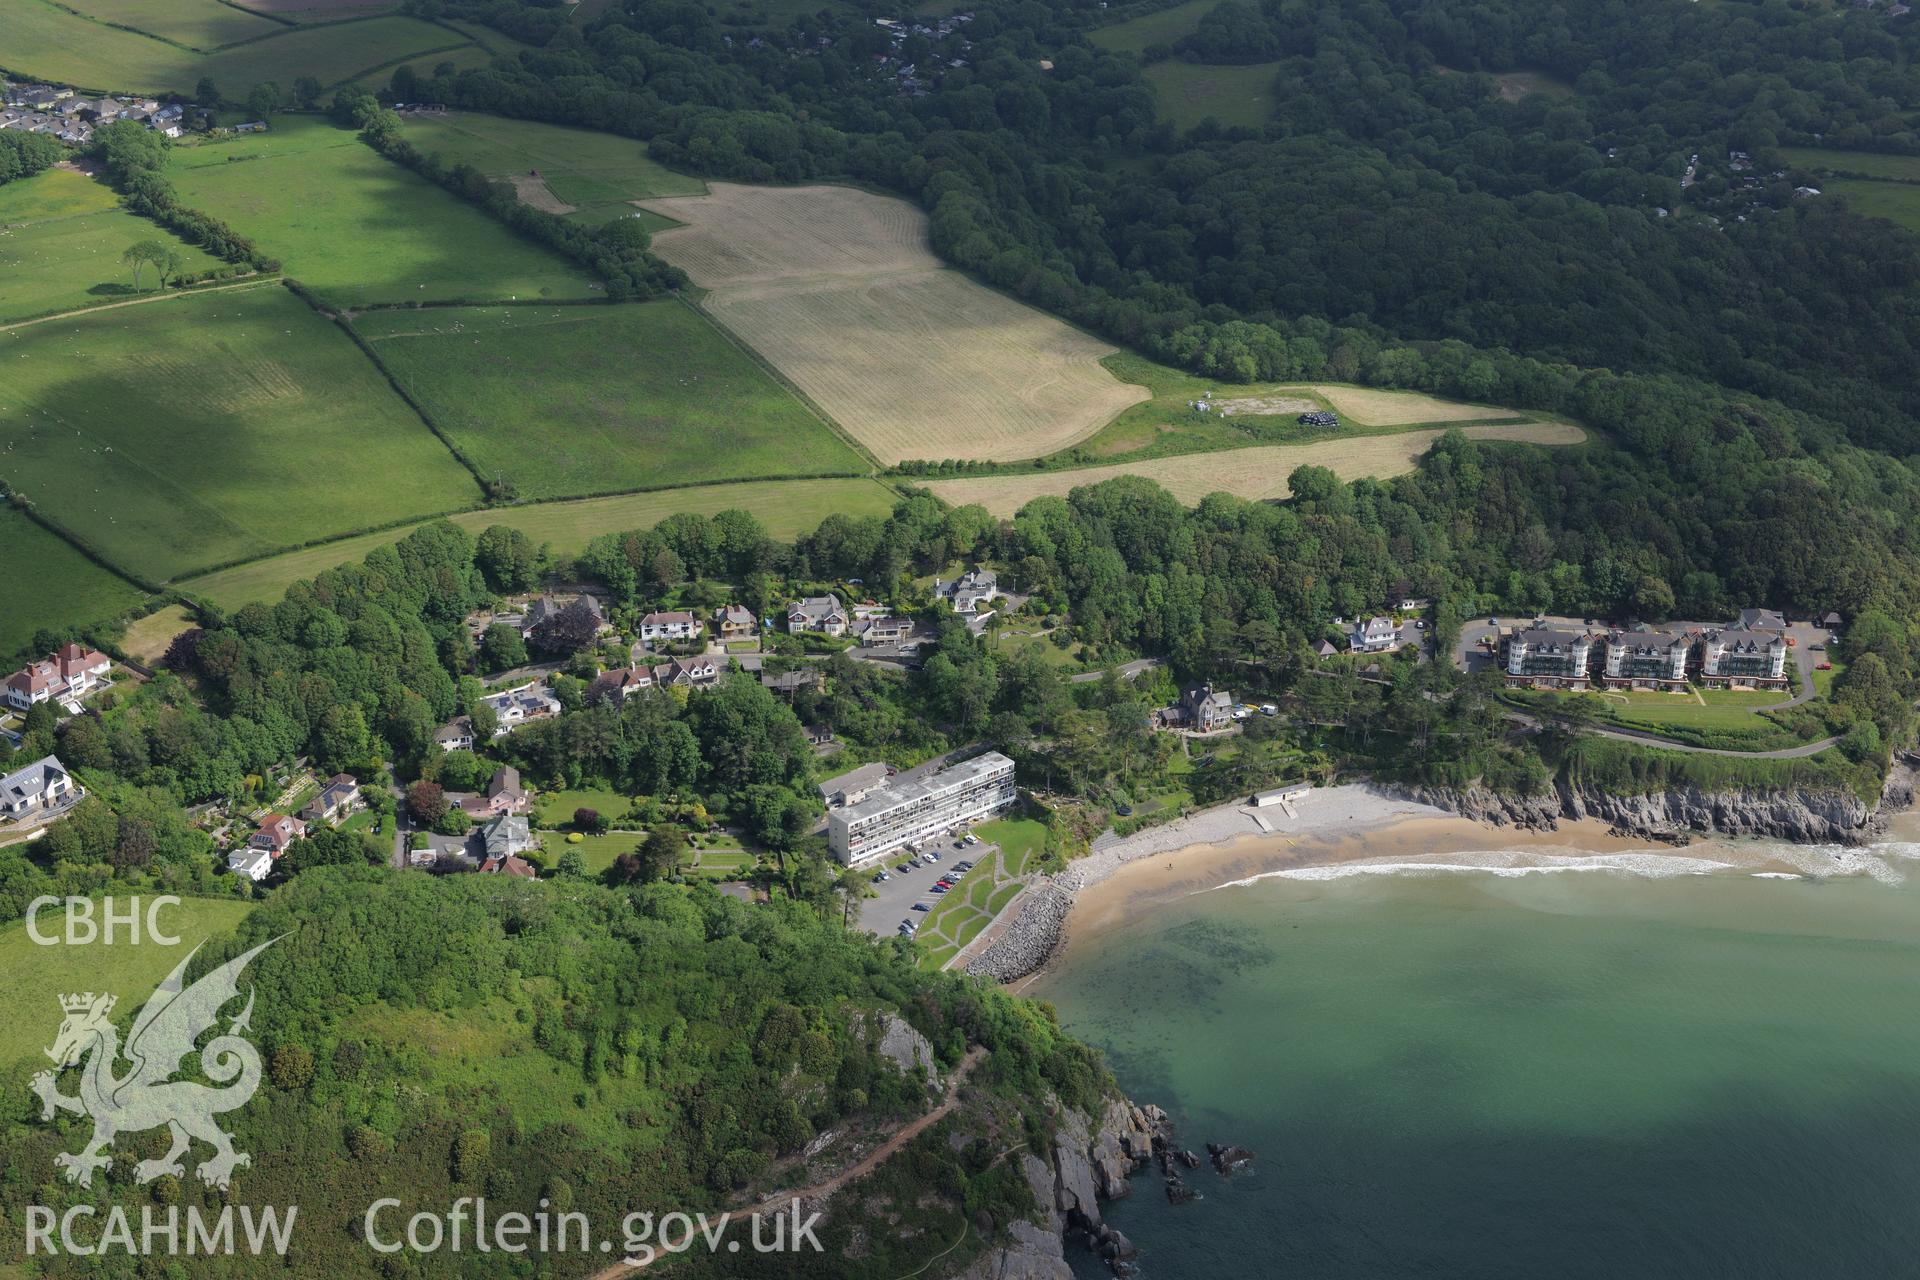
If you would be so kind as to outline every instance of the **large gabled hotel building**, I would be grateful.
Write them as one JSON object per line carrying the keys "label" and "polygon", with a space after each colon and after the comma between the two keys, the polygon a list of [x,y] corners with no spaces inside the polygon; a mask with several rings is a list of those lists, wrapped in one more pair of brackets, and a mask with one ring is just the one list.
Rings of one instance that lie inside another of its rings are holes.
{"label": "large gabled hotel building", "polygon": [[907,844],[939,834],[959,824],[977,821],[1011,805],[1015,801],[1014,762],[998,752],[989,752],[922,779],[875,789],[862,802],[829,812],[828,838],[834,855],[846,865],[860,865],[882,857]]}

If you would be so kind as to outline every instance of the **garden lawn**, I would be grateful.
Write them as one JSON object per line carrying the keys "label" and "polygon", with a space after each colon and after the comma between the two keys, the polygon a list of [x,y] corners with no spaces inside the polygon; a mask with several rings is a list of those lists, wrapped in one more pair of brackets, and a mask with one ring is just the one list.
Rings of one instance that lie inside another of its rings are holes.
{"label": "garden lawn", "polygon": [[861,473],[867,464],[818,416],[691,307],[672,299],[615,306],[508,307],[367,312],[353,323],[396,376],[486,477],[509,480],[521,498],[557,498],[727,479]]}
{"label": "garden lawn", "polygon": [[149,583],[295,546],[413,513],[426,515],[476,503],[479,487],[346,336],[277,284],[256,287],[185,296],[0,332],[0,477],[35,503],[45,517],[84,540],[113,564]]}
{"label": "garden lawn", "polygon": [[[159,240],[179,255],[185,272],[199,272],[219,265],[217,260],[149,221],[123,210],[115,193],[104,184],[72,169],[56,168],[0,187],[0,323],[136,296],[131,274],[120,255],[131,245],[145,240]],[[143,268],[140,292],[152,292],[158,287],[155,271]]]}
{"label": "garden lawn", "polygon": [[[228,100],[241,102],[254,85],[270,80],[288,88],[298,77],[311,75],[329,87],[380,66],[401,61],[431,61],[433,53],[472,45],[466,36],[417,19],[394,15],[301,28],[278,26],[268,35],[207,53],[96,21],[51,0],[8,0],[0,59],[19,79],[35,78],[95,91],[192,93],[200,77],[212,77]],[[143,7],[151,20],[175,24],[208,23],[210,4],[196,0],[171,5],[158,0],[111,0],[117,8]],[[235,23],[256,21],[235,10]]]}
{"label": "garden lawn", "polygon": [[[111,947],[100,942],[85,946],[37,945],[27,934],[24,921],[0,927],[0,971],[7,979],[0,993],[0,1069],[31,1059],[47,1066],[39,1051],[51,1043],[62,1019],[57,996],[78,991],[111,992],[119,997],[119,1009],[129,1018],[194,946],[213,936],[230,932],[253,908],[251,902],[183,897],[178,906],[162,907],[156,919],[162,929],[181,938],[178,946],[155,945],[143,936],[138,946],[125,943],[121,932]],[[61,915],[42,916],[37,924],[42,934],[59,934],[65,924]],[[146,904],[141,911],[144,931]]]}
{"label": "garden lawn", "polygon": [[[576,555],[598,534],[648,528],[681,511],[710,515],[732,508],[750,511],[760,519],[773,538],[789,539],[818,525],[829,513],[856,517],[887,514],[898,499],[897,493],[874,480],[862,478],[774,481],[699,486],[583,500],[469,510],[449,518],[475,534],[493,524],[517,528],[561,557]],[[400,540],[411,526],[345,538],[198,577],[185,588],[227,608],[278,600],[289,585],[339,565],[362,560],[371,550]]]}
{"label": "garden lawn", "polygon": [[[644,142],[607,133],[467,112],[439,116],[408,117],[403,134],[420,151],[437,154],[449,164],[466,163],[495,180],[529,176],[536,170],[554,196],[577,210],[571,217],[596,223],[641,212],[627,203],[636,199],[705,194],[705,182],[669,169],[650,159]],[[650,230],[673,223],[650,212],[641,216]]]}
{"label": "garden lawn", "polygon": [[282,262],[286,273],[335,305],[351,308],[394,303],[590,297],[595,293],[584,273],[558,254],[513,234],[490,216],[376,153],[353,133],[322,120],[281,116],[263,133],[177,148],[168,173],[184,202],[230,224]]}
{"label": "garden lawn", "polygon": [[67,542],[44,529],[13,508],[0,505],[0,563],[9,569],[0,575],[0,663],[10,672],[24,656],[34,633],[43,628],[55,630],[107,620],[136,606],[145,595],[136,587],[89,560]]}

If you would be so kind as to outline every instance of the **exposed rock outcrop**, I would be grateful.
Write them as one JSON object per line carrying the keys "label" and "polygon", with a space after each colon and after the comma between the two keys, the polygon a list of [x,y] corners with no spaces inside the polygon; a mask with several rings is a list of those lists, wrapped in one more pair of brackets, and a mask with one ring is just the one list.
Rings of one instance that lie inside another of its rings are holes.
{"label": "exposed rock outcrop", "polygon": [[929,1087],[937,1091],[944,1088],[937,1068],[935,1055],[930,1042],[903,1019],[893,1012],[882,1011],[875,1016],[878,1022],[870,1023],[868,1014],[856,1011],[851,1022],[856,1034],[877,1038],[876,1051],[891,1061],[907,1076],[922,1075]]}
{"label": "exposed rock outcrop", "polygon": [[1407,796],[1492,825],[1552,829],[1562,820],[1598,819],[1628,834],[1667,841],[1694,833],[1770,837],[1805,843],[1856,844],[1872,836],[1875,812],[1854,793],[1839,790],[1707,791],[1689,787],[1635,795],[1614,794],[1560,780],[1551,791],[1535,796],[1507,795],[1484,788],[1410,787]]}
{"label": "exposed rock outcrop", "polygon": [[1132,1274],[1133,1243],[1101,1219],[1100,1202],[1130,1195],[1129,1176],[1149,1166],[1155,1153],[1171,1138],[1171,1122],[1157,1106],[1138,1106],[1122,1098],[1113,1098],[1093,1114],[1073,1108],[1061,1109],[1056,1120],[1054,1144],[1046,1159],[1029,1152],[1021,1156],[1021,1170],[1042,1210],[1043,1224],[1022,1221],[1012,1225],[1013,1243],[990,1250],[966,1272],[969,1280],[1047,1280],[1072,1274],[1064,1259],[1063,1234],[1072,1231],[1107,1262],[1116,1275]]}

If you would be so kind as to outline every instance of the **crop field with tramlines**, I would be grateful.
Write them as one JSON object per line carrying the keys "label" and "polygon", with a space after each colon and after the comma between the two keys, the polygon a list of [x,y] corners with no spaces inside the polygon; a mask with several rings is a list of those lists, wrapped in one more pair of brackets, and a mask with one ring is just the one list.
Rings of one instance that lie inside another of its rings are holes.
{"label": "crop field with tramlines", "polygon": [[485,476],[509,481],[520,498],[563,497],[738,478],[861,473],[869,465],[805,404],[763,370],[708,319],[676,299],[629,305],[426,309],[368,312],[353,322],[395,375]]}
{"label": "crop field with tramlines", "polygon": [[479,486],[344,334],[277,284],[182,297],[0,331],[0,478],[34,502],[38,510],[122,568],[148,581],[158,581],[404,517],[475,505]]}
{"label": "crop field with tramlines", "polygon": [[883,463],[930,458],[1013,460],[1050,453],[1094,433],[1117,413],[1148,395],[1145,389],[1122,383],[1098,363],[1114,348],[940,265],[927,246],[925,217],[905,202],[838,187],[762,188],[716,183],[708,196],[644,202],[644,207],[687,224],[656,233],[655,250],[709,292],[703,304]]}

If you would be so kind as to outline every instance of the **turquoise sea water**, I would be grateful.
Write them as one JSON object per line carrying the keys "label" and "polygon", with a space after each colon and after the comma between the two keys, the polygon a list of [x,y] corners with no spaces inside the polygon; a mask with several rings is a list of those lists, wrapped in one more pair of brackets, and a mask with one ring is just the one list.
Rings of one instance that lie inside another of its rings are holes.
{"label": "turquoise sea water", "polygon": [[[1054,1002],[1069,1030],[1103,1048],[1129,1094],[1167,1107],[1186,1146],[1234,1141],[1259,1153],[1252,1173],[1226,1181],[1205,1169],[1188,1175],[1206,1199],[1169,1207],[1153,1171],[1108,1216],[1142,1246],[1142,1277],[1495,1278],[1920,1277],[1920,886],[1719,875],[1656,880],[1579,872],[1506,878],[1477,874],[1264,882],[1190,897],[1121,929],[1077,942],[1030,994]],[[1079,1275],[1106,1274],[1081,1256]]]}

